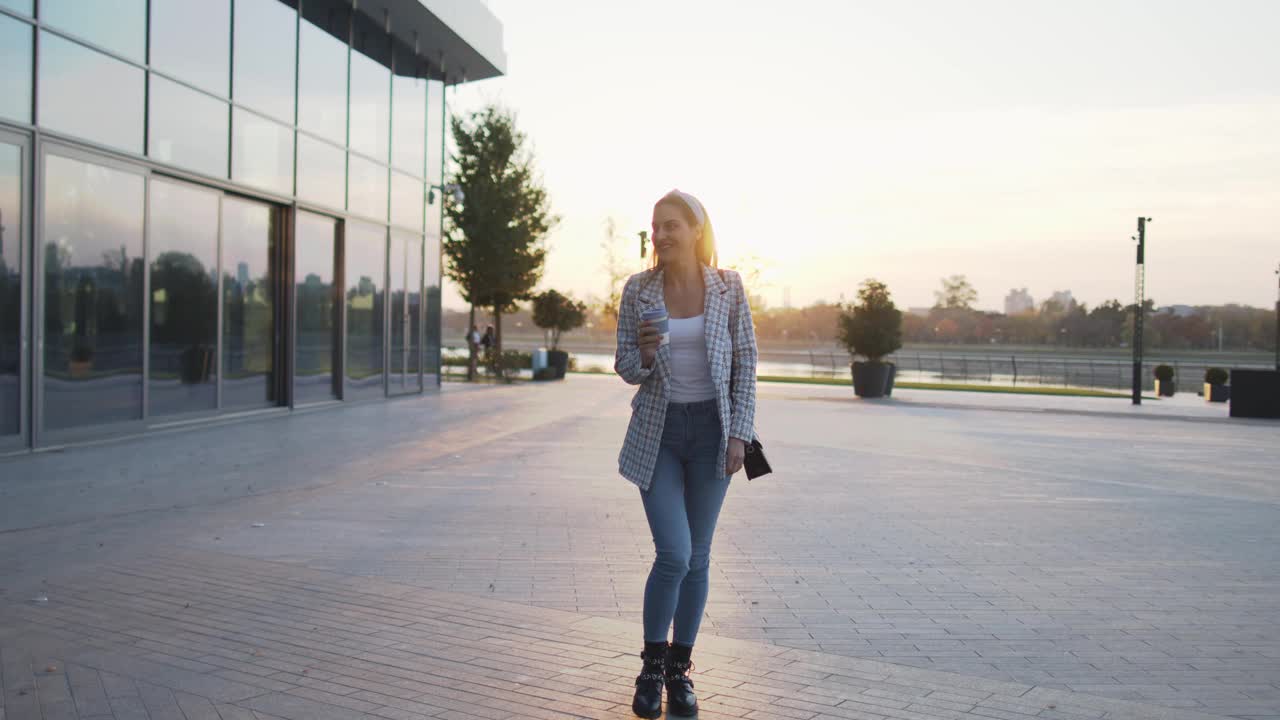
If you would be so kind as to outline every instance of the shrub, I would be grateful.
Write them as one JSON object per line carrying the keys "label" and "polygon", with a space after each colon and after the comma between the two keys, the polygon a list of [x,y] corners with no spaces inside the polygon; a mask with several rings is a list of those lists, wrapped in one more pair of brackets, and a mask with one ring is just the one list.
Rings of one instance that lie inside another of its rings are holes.
{"label": "shrub", "polygon": [[1204,381],[1209,384],[1214,385],[1225,385],[1229,379],[1229,372],[1223,368],[1214,367],[1206,369]]}
{"label": "shrub", "polygon": [[532,366],[532,354],[528,352],[524,352],[515,350],[509,350],[502,353],[501,365],[503,369],[510,370],[517,370],[530,369]]}
{"label": "shrub", "polygon": [[587,310],[586,305],[554,290],[548,290],[533,297],[533,321],[537,326],[550,334],[550,350],[557,350],[562,333],[577,329],[585,323]]}
{"label": "shrub", "polygon": [[491,356],[488,362],[489,371],[497,378],[509,383],[517,376],[520,370],[531,369],[532,365],[532,357],[531,353],[514,350],[507,350],[498,355]]}
{"label": "shrub", "polygon": [[864,282],[858,293],[859,303],[842,306],[838,322],[839,339],[851,355],[863,355],[873,362],[878,362],[899,349],[902,344],[902,313],[894,304],[885,284],[872,278]]}
{"label": "shrub", "polygon": [[1154,375],[1156,379],[1163,383],[1168,383],[1173,381],[1174,377],[1174,369],[1170,366],[1166,364],[1160,364],[1154,370]]}

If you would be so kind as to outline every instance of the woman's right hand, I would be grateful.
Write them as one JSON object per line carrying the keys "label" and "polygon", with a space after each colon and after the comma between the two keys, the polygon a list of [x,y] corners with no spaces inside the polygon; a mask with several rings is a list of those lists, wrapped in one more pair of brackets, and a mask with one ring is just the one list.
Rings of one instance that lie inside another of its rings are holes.
{"label": "woman's right hand", "polygon": [[645,368],[651,368],[654,363],[661,339],[660,331],[648,320],[641,322],[637,340],[641,358],[641,365]]}

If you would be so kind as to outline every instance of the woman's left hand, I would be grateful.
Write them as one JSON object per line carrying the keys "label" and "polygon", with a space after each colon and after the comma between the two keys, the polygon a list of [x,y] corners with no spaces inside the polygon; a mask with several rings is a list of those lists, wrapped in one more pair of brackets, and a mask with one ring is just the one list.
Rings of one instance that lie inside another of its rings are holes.
{"label": "woman's left hand", "polygon": [[744,441],[738,438],[730,437],[728,441],[728,446],[726,458],[726,474],[733,475],[743,468],[745,457],[745,445]]}

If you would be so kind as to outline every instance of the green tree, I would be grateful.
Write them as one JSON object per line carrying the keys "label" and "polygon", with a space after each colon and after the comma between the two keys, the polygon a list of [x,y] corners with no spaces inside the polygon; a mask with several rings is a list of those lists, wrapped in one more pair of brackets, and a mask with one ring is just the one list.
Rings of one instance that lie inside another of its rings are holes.
{"label": "green tree", "polygon": [[972,309],[978,298],[978,294],[964,275],[953,275],[948,278],[942,279],[942,290],[935,292],[936,302],[935,307],[949,309]]}
{"label": "green tree", "polygon": [[582,326],[586,322],[587,307],[584,303],[576,301],[554,290],[549,290],[533,297],[533,318],[534,324],[550,334],[550,350],[557,350],[562,333],[574,330]]}
{"label": "green tree", "polygon": [[885,284],[875,279],[867,279],[858,291],[859,304],[845,306],[838,320],[839,339],[852,355],[863,355],[873,362],[878,362],[900,349],[902,344],[902,313],[895,305]]}
{"label": "green tree", "polygon": [[618,312],[622,290],[628,277],[639,270],[639,262],[631,259],[624,249],[628,243],[618,229],[618,223],[614,217],[608,216],[604,222],[604,240],[599,244],[605,255],[603,267],[608,288],[608,296],[599,303],[600,314],[607,322],[610,329],[616,329]]}
{"label": "green tree", "polygon": [[532,152],[526,148],[526,136],[517,129],[512,112],[493,105],[451,120],[451,130],[455,145],[453,182],[463,190],[464,202],[446,204],[447,227],[443,242],[447,276],[455,282],[463,299],[472,305],[491,308],[494,316],[495,338],[494,357],[502,357],[502,314],[516,311],[518,301],[527,299],[540,279],[546,257],[545,236],[560,219],[551,213],[549,196],[536,173]]}
{"label": "green tree", "polygon": [[770,262],[756,254],[749,254],[724,267],[739,273],[746,289],[748,302],[753,318],[764,315],[768,311],[767,303],[761,291],[769,286],[763,279]]}

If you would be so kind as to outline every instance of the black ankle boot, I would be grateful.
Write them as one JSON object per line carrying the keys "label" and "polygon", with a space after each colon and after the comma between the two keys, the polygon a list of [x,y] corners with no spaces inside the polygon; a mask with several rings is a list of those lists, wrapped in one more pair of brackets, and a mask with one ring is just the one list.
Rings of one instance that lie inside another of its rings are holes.
{"label": "black ankle boot", "polygon": [[697,714],[698,710],[697,698],[693,690],[693,682],[689,675],[694,666],[691,660],[692,647],[673,643],[668,647],[664,671],[669,715],[684,716],[692,716]]}
{"label": "black ankle boot", "polygon": [[636,680],[636,689],[633,701],[633,711],[637,716],[651,719],[660,717],[662,713],[662,694],[664,682],[664,663],[668,648],[667,641],[656,643],[646,642],[641,657],[643,661],[642,671]]}

